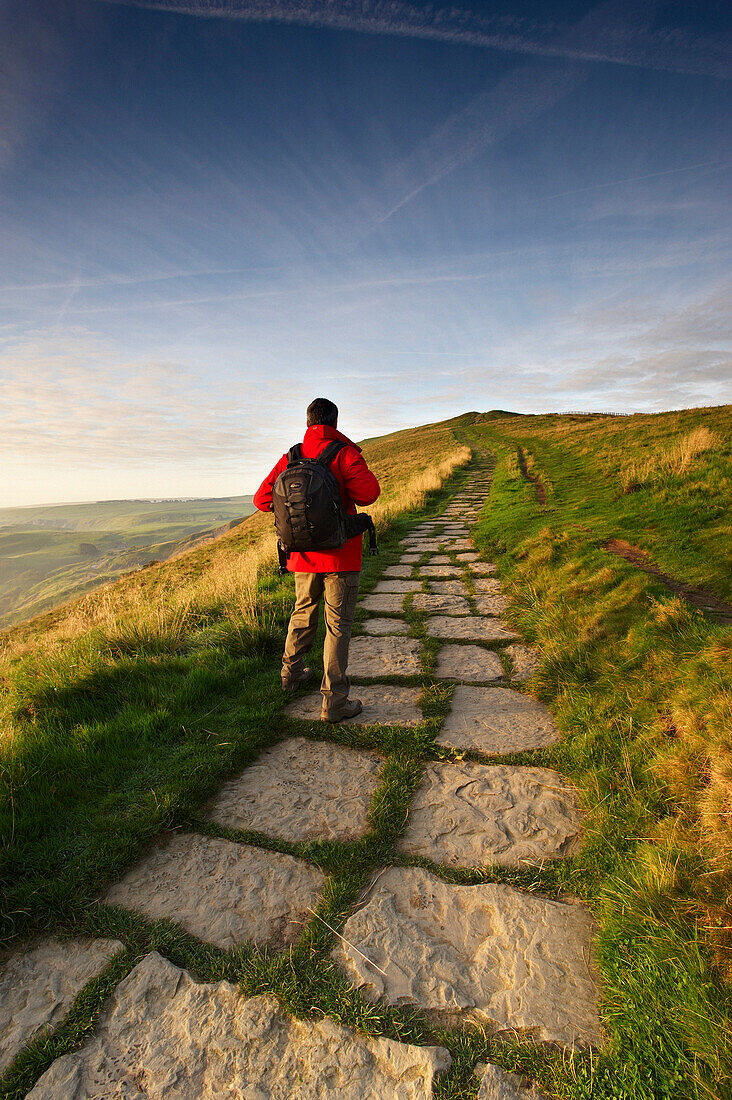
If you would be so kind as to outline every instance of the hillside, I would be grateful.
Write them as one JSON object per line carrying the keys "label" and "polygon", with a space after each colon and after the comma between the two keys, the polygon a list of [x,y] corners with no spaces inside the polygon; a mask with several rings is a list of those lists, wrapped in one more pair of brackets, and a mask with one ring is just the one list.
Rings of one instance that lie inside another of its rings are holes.
{"label": "hillside", "polygon": [[[505,412],[475,413],[365,442],[364,454],[385,490],[373,512],[383,545],[380,558],[363,560],[362,591],[369,594],[382,576],[410,578],[401,592],[433,594],[433,582],[417,579],[428,546],[410,533],[407,555],[399,544],[419,521],[461,514],[462,499],[487,501],[469,509],[472,541],[510,603],[501,616],[541,657],[518,690],[549,708],[561,737],[531,750],[503,753],[501,767],[552,769],[571,783],[582,818],[582,844],[556,860],[447,867],[397,851],[423,769],[431,764],[487,765],[486,755],[444,747],[440,737],[457,689],[436,672],[440,647],[410,594],[403,615],[405,631],[424,653],[420,674],[404,677],[382,670],[383,695],[406,684],[420,691],[424,724],[321,728],[282,714],[279,663],[293,583],[276,575],[270,517],[258,513],[208,544],[140,570],[5,632],[2,636],[1,920],[3,940],[14,950],[43,929],[117,938],[126,949],[87,990],[56,1038],[31,1044],[0,1081],[0,1097],[23,1097],[53,1059],[81,1042],[117,983],[152,949],[211,983],[225,977],[251,994],[272,992],[297,1016],[323,1018],[404,1042],[445,1046],[454,1064],[433,1095],[460,1100],[477,1095],[473,1066],[490,1061],[529,1075],[552,1096],[685,1100],[729,1097],[732,1074],[732,812],[732,634],[728,619],[732,603],[732,406],[644,416],[520,416]],[[484,1027],[465,1030],[416,1009],[370,1004],[335,973],[329,954],[367,884],[384,866],[422,868],[448,885],[500,884],[543,900],[579,899],[599,923],[594,949],[602,985],[603,1042],[591,1054]],[[153,920],[98,900],[161,834],[183,829],[297,857],[330,877],[322,901],[297,942],[284,954],[244,945],[232,952],[215,947],[167,920]],[[386,758],[383,783],[372,799],[370,831],[361,839],[290,842],[209,822],[203,810],[214,793],[285,736],[370,751]],[[492,579],[477,588],[459,550],[448,558],[461,577],[443,591],[492,592]],[[483,644],[505,678],[501,642]],[[366,605],[357,613],[356,636],[365,638]]]}
{"label": "hillside", "polygon": [[108,501],[0,509],[0,628],[30,617],[146,564],[150,560],[163,561],[223,533],[253,511],[251,496],[213,499],[142,501]]}

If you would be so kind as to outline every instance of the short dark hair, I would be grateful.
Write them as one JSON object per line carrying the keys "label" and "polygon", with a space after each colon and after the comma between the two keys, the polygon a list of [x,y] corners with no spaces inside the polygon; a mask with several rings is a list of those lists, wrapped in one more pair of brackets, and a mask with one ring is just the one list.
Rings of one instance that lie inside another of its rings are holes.
{"label": "short dark hair", "polygon": [[338,417],[338,408],[334,403],[325,398],[316,398],[307,408],[307,426],[322,425],[335,427]]}

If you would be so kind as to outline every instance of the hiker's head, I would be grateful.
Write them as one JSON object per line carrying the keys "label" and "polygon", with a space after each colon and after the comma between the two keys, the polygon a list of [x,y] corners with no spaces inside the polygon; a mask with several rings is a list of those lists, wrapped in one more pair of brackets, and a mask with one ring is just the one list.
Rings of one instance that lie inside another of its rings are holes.
{"label": "hiker's head", "polygon": [[338,408],[334,403],[325,398],[317,398],[307,407],[307,426],[322,425],[336,427],[338,416]]}

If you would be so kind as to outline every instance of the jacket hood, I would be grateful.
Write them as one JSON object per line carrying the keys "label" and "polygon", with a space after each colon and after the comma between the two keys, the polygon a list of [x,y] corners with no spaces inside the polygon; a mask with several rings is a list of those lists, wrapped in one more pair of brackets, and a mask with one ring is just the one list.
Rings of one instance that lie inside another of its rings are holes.
{"label": "jacket hood", "polygon": [[305,440],[321,440],[326,441],[339,440],[353,447],[360,453],[362,449],[355,443],[335,428],[325,425],[314,425],[307,428],[305,435]]}

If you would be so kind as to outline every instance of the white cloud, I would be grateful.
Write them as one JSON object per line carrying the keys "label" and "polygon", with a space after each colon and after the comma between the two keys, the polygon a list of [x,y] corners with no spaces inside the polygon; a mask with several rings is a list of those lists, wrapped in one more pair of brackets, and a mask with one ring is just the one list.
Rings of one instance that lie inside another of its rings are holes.
{"label": "white cloud", "polygon": [[149,462],[173,464],[185,459],[217,465],[261,443],[262,431],[246,412],[246,403],[254,393],[213,391],[206,379],[184,364],[152,361],[126,362],[115,359],[112,349],[89,332],[78,330],[44,334],[7,344],[0,357],[0,447],[6,458],[45,462],[71,463],[75,466],[106,464],[139,466]]}

